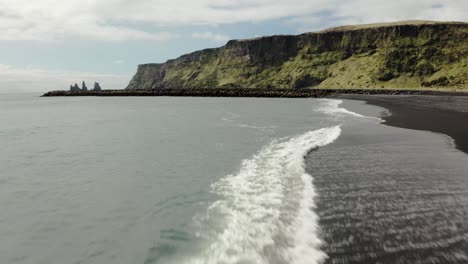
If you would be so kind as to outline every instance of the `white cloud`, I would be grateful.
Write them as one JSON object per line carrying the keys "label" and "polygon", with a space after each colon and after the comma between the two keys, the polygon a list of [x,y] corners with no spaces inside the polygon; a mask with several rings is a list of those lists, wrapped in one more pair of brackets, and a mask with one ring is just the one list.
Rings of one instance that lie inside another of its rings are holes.
{"label": "white cloud", "polygon": [[[101,16],[100,11],[95,1],[60,0],[38,0],[34,1],[20,0],[0,0],[0,30],[3,32],[0,35],[0,40],[31,40],[50,41],[72,37],[77,37],[87,39],[94,39],[110,41],[135,40],[164,40],[176,37],[178,35],[165,31],[153,32],[131,27],[127,25],[119,25],[111,21],[114,17],[109,17]],[[113,7],[113,1],[102,1],[108,4],[99,8],[114,9],[117,13],[124,14],[124,10]],[[121,21],[121,18],[114,21]]]}
{"label": "white cloud", "polygon": [[229,40],[230,38],[229,36],[225,35],[217,34],[210,32],[196,32],[192,34],[192,36],[193,38],[209,40],[209,41],[218,42],[224,42]]}
{"label": "white cloud", "polygon": [[86,82],[88,87],[92,86],[95,81],[100,83],[103,89],[121,89],[126,87],[131,77],[126,75],[102,74],[82,72],[64,71],[58,71],[35,68],[21,68],[13,67],[8,65],[0,64],[0,92],[46,92],[52,90],[67,90],[71,84],[70,82],[77,82],[80,86],[82,81]]}
{"label": "white cloud", "polygon": [[[414,19],[467,21],[468,1],[464,0],[414,0],[408,1],[366,0],[209,0],[106,0],[0,0],[0,40],[51,40],[72,37],[79,37],[113,41],[126,40],[162,40],[177,37],[171,30],[152,31],[148,28],[172,28],[187,25],[212,25],[267,21],[277,19],[292,18],[298,21],[305,20],[301,27],[315,27],[332,23],[337,20],[349,23],[364,23]],[[325,12],[327,16],[319,15]]]}

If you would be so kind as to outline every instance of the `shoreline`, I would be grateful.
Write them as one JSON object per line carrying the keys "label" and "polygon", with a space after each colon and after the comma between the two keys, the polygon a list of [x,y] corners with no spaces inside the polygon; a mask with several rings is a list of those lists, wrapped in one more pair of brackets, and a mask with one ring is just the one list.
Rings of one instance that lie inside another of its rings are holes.
{"label": "shoreline", "polygon": [[382,107],[390,111],[391,115],[382,118],[384,121],[384,125],[415,130],[420,130],[443,134],[450,136],[454,141],[456,149],[468,154],[468,96],[436,96],[414,95],[340,95],[333,98],[357,100],[365,101],[367,104]]}
{"label": "shoreline", "polygon": [[331,96],[348,95],[423,95],[446,96],[468,96],[468,92],[428,90],[380,89],[271,89],[243,88],[239,89],[235,88],[229,89],[205,88],[188,88],[186,89],[164,89],[142,90],[117,90],[87,91],[53,91],[45,93],[40,97],[55,97],[78,96],[166,96],[204,97],[255,97],[278,98],[322,98]]}

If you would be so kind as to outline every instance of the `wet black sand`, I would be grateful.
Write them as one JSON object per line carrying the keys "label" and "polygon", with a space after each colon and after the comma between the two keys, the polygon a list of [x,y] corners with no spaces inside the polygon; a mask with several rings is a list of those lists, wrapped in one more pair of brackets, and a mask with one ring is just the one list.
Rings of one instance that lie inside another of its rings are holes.
{"label": "wet black sand", "polygon": [[[450,263],[459,264],[468,263],[468,155],[454,148],[453,142],[451,138],[455,139],[457,149],[467,152],[468,122],[468,98],[408,96],[341,96],[342,99],[356,99],[388,109],[392,115],[385,118],[386,124],[361,124],[350,127],[344,127],[345,131],[336,142],[320,149],[306,158],[307,172],[312,176],[317,195],[316,202],[316,211],[319,217],[320,235],[324,243],[322,249],[327,255],[326,264],[356,264],[379,263],[392,264],[396,263],[415,264],[435,263],[439,264]],[[349,110],[357,111],[350,106]]]}
{"label": "wet black sand", "polygon": [[410,95],[343,95],[339,98],[350,99],[357,99],[366,101],[369,104],[376,105],[388,109],[392,114],[384,118],[386,125],[417,130],[425,130],[433,132],[445,134],[454,139],[457,148],[463,152],[468,153],[468,97],[462,96],[455,97],[453,96],[432,96]]}

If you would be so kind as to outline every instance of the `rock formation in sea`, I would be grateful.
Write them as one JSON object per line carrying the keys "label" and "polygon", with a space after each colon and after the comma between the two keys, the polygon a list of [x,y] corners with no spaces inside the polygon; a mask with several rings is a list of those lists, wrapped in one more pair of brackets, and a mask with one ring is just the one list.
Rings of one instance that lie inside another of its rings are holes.
{"label": "rock formation in sea", "polygon": [[317,32],[313,32],[295,36],[271,36],[245,40],[231,40],[223,47],[198,51],[166,62],[139,65],[137,72],[126,89],[201,88],[300,88],[312,87],[325,88],[426,88],[468,89],[468,23],[454,22],[405,21],[406,22],[339,27]]}
{"label": "rock formation in sea", "polygon": [[81,91],[81,90],[77,84],[75,83],[74,85],[70,86],[70,91]]}
{"label": "rock formation in sea", "polygon": [[93,91],[101,91],[102,90],[100,84],[97,82],[95,82],[93,89]]}
{"label": "rock formation in sea", "polygon": [[88,89],[84,81],[82,83],[82,91],[87,91]]}

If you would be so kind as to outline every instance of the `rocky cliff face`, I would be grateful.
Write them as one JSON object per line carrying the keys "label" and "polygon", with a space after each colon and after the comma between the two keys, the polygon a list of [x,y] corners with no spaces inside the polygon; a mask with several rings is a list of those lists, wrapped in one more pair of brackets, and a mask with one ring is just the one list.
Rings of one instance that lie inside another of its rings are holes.
{"label": "rocky cliff face", "polygon": [[388,24],[343,27],[295,36],[274,36],[245,40],[231,40],[221,48],[198,51],[161,64],[146,64],[138,66],[138,70],[126,89],[198,88],[234,88],[238,87],[249,88],[302,88],[307,87],[330,88],[403,88],[438,87],[453,89],[468,89],[468,23],[442,23],[414,21]]}

